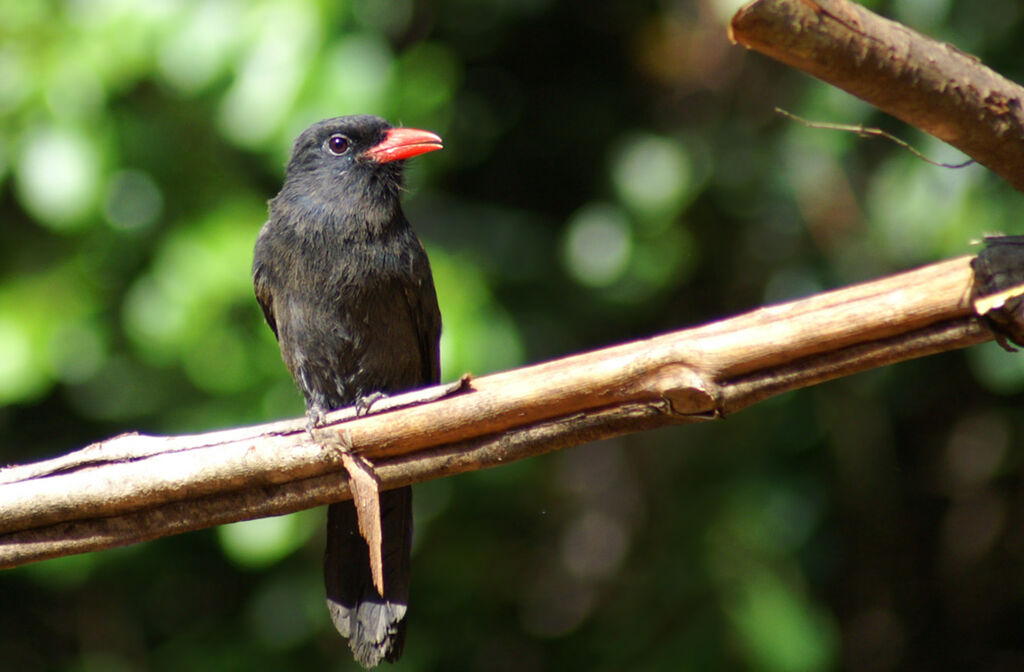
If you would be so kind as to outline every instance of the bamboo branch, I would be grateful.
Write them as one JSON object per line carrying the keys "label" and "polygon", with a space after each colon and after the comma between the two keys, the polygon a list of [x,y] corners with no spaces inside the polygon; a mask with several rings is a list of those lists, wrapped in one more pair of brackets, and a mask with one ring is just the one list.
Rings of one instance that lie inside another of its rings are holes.
{"label": "bamboo branch", "polygon": [[729,39],[824,80],[953,145],[1007,180],[1021,192],[1024,188],[1024,89],[983,65],[978,59],[952,46],[924,36],[900,24],[881,17],[848,0],[756,0],[742,7],[732,19]]}
{"label": "bamboo branch", "polygon": [[[887,278],[759,310],[703,326],[384,400],[368,416],[356,417],[350,408],[328,414],[326,431],[342,432],[347,444],[373,464],[383,488],[388,488],[493,466],[596,439],[663,426],[719,418],[771,396],[863,370],[987,341],[994,337],[972,307],[976,285],[993,294],[1018,280],[1012,273],[1000,282],[999,268],[1020,268],[1024,245],[1009,245],[984,265],[985,282],[976,284],[970,257],[962,257]],[[301,418],[294,420],[191,436],[163,437],[125,434],[53,460],[0,469],[0,568],[47,558],[126,544],[238,520],[286,513],[350,497],[338,453],[310,440]]]}

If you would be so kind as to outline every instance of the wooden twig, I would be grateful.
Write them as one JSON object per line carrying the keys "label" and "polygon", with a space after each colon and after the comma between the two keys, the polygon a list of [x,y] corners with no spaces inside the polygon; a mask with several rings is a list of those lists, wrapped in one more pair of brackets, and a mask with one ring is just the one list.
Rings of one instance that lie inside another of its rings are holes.
{"label": "wooden twig", "polygon": [[951,169],[959,169],[967,167],[976,163],[975,159],[971,159],[953,164],[941,162],[931,159],[905,141],[879,128],[867,127],[862,124],[841,124],[829,122],[820,122],[810,121],[776,106],[775,112],[808,128],[854,133],[861,137],[873,137],[885,139],[910,153],[919,159],[934,166]]}
{"label": "wooden twig", "polygon": [[[759,310],[708,325],[384,400],[368,416],[356,417],[350,408],[329,414],[325,431],[333,431],[373,466],[383,489],[488,467],[600,438],[667,425],[719,418],[776,394],[879,366],[990,340],[992,335],[972,307],[974,280],[970,257],[961,257],[895,276]],[[349,497],[338,453],[310,440],[301,418],[296,420],[192,436],[166,437],[123,435],[51,461],[0,469],[0,568],[55,556],[121,545],[231,521],[285,513]],[[1013,244],[995,266],[1020,266],[1024,246]]]}
{"label": "wooden twig", "polygon": [[756,0],[742,7],[731,20],[730,39],[828,82],[953,145],[1007,180],[1021,192],[1024,188],[1024,89],[983,65],[978,59],[950,45],[930,39],[900,24],[881,17],[848,0]]}

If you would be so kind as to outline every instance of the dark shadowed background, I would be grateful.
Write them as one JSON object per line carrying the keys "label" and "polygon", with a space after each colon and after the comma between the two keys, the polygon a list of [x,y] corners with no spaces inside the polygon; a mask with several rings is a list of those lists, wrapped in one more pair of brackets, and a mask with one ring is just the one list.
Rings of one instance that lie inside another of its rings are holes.
{"label": "dark shadowed background", "polygon": [[[375,1],[0,0],[0,464],[44,458],[126,430],[181,434],[299,415],[303,407],[252,295],[249,273],[253,243],[295,134],[322,117],[365,111],[442,134],[446,149],[412,162],[406,211],[430,252],[445,324],[442,354],[445,381],[467,371],[480,374],[671,330],[970,252],[969,241],[987,232],[1021,233],[1022,197],[982,168],[940,170],[883,141],[801,127],[772,113],[776,104],[813,120],[882,125],[938,161],[962,160],[956,151],[838,91],[727,43],[724,30],[736,0],[640,2],[525,0]],[[419,486],[410,630],[401,670],[1011,670],[1024,668],[1024,412],[1024,361],[991,344],[863,374],[777,398],[720,422],[641,434]],[[0,572],[0,670],[344,670],[355,666],[323,607],[321,509]],[[1013,0],[903,0],[866,5],[973,53],[1012,79],[1024,79],[1024,5]]]}

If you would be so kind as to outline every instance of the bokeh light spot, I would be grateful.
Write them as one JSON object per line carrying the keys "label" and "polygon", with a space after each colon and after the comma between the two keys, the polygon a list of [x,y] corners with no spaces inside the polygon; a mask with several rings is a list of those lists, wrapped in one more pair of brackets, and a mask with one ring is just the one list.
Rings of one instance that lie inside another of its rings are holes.
{"label": "bokeh light spot", "polygon": [[79,224],[94,203],[99,177],[97,153],[89,141],[79,133],[68,129],[46,128],[30,133],[26,139],[17,167],[19,197],[26,209],[40,221],[55,228],[66,228]]}
{"label": "bokeh light spot", "polygon": [[152,225],[162,212],[163,199],[159,188],[149,175],[139,170],[125,170],[114,174],[111,178],[107,189],[105,207],[104,211],[108,222],[116,229],[127,230],[143,229]]}
{"label": "bokeh light spot", "polygon": [[239,2],[221,1],[200,3],[195,6],[195,11],[187,14],[183,25],[168,38],[158,53],[158,65],[163,76],[173,87],[188,93],[197,92],[213,81],[225,68],[242,35],[238,28],[243,22],[242,9]]}
{"label": "bokeh light spot", "polygon": [[322,89],[322,94],[328,96],[335,106],[337,114],[357,113],[381,109],[395,60],[388,45],[376,36],[355,34],[338,41],[328,57],[326,81],[331,83]]}
{"label": "bokeh light spot", "polygon": [[568,571],[577,578],[587,580],[604,578],[613,574],[620,566],[628,548],[629,536],[621,523],[598,511],[588,511],[568,527],[562,540],[561,553],[563,563]]}
{"label": "bokeh light spot", "polygon": [[689,157],[684,148],[671,139],[650,135],[642,135],[629,139],[612,167],[612,179],[622,201],[638,211],[647,214],[660,214],[670,211],[679,204],[689,191],[692,172]]}
{"label": "bokeh light spot", "polygon": [[259,568],[274,564],[294,551],[308,539],[312,529],[308,517],[320,519],[318,515],[305,512],[257,519],[217,527],[218,538],[225,554],[231,561],[242,567]]}
{"label": "bokeh light spot", "polygon": [[568,224],[564,247],[564,260],[571,275],[582,284],[595,287],[606,286],[613,283],[623,274],[629,263],[633,247],[630,225],[624,214],[614,206],[602,203],[594,203],[586,206],[573,215]]}
{"label": "bokeh light spot", "polygon": [[[273,5],[266,10],[271,13],[262,24],[264,30],[241,64],[238,77],[222,100],[219,119],[225,135],[240,145],[254,147],[261,145],[284,121],[304,80],[304,74],[319,42],[314,10],[303,3]],[[334,89],[338,84],[332,83],[323,85]]]}
{"label": "bokeh light spot", "polygon": [[87,322],[74,322],[59,325],[51,340],[50,351],[53,369],[62,380],[69,383],[82,383],[98,372],[107,360],[107,349],[106,344],[95,323]]}

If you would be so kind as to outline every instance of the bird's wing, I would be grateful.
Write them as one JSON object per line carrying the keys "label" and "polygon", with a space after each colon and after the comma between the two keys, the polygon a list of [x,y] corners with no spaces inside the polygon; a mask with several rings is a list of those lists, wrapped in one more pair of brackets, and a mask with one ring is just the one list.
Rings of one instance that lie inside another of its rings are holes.
{"label": "bird's wing", "polygon": [[278,337],[278,333],[274,311],[273,295],[271,291],[270,284],[266,276],[265,268],[262,264],[257,249],[257,254],[254,262],[253,271],[253,279],[255,294],[267,322],[276,337]]}
{"label": "bird's wing", "polygon": [[417,334],[422,365],[423,383],[428,384],[436,384],[440,382],[440,364],[439,341],[441,329],[441,316],[438,306],[436,292],[428,262],[424,253],[421,259],[416,260],[414,276],[416,282],[405,286],[405,296],[411,319]]}
{"label": "bird's wing", "polygon": [[437,304],[436,293],[432,282],[428,277],[419,291],[412,287],[406,288],[405,292],[412,319],[416,328],[423,370],[423,383],[428,384],[435,384],[440,382],[440,368],[439,337],[441,326],[441,317]]}

